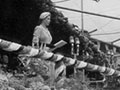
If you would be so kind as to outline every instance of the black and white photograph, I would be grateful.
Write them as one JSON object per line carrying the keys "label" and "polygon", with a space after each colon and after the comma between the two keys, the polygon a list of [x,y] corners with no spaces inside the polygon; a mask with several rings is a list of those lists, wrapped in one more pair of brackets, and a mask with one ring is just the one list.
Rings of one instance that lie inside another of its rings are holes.
{"label": "black and white photograph", "polygon": [[120,0],[0,0],[0,90],[120,90]]}

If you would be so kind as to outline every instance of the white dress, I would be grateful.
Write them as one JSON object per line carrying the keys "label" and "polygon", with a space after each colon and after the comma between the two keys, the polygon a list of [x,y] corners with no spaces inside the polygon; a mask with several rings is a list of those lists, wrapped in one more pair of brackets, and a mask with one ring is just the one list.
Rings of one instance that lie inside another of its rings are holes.
{"label": "white dress", "polygon": [[33,42],[32,40],[33,44],[33,47],[36,42],[38,48],[43,49],[47,48],[46,47],[46,44],[50,44],[52,41],[52,37],[48,29],[43,27],[41,24],[40,26],[36,26],[35,29],[34,33],[33,34]]}
{"label": "white dress", "polygon": [[[47,49],[46,44],[50,44],[52,41],[52,37],[48,29],[43,27],[41,24],[40,26],[36,26],[35,29],[34,34],[33,32],[33,37],[32,46],[36,48],[37,46],[38,49],[45,50]],[[51,69],[51,64],[53,64],[49,61],[41,60],[41,64],[42,62],[44,67],[45,66],[48,71],[47,71],[46,75],[51,76],[51,71],[50,67]],[[35,44],[36,44],[36,45],[35,46]],[[40,60],[40,59],[39,58],[39,60]]]}

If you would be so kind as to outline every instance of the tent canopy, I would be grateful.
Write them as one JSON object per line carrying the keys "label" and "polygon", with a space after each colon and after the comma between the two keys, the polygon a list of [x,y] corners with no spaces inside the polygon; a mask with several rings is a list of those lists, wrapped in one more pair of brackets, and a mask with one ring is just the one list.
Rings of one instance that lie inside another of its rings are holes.
{"label": "tent canopy", "polygon": [[[97,31],[91,34],[92,37],[106,42],[111,42],[115,40],[120,38],[119,35],[120,37],[120,20],[116,19],[103,17],[94,15],[86,14],[84,12],[83,17],[83,28],[86,30],[91,31],[97,29]],[[102,15],[110,16],[113,17],[120,18],[120,0],[100,0],[97,2],[94,0],[83,0],[83,11],[94,13]],[[77,10],[81,10],[81,0],[51,0],[56,3],[55,4],[55,5],[68,8]],[[68,17],[69,22],[70,22],[77,25],[81,28],[82,27],[81,20],[82,22],[81,17],[81,13],[67,10],[61,9],[57,9],[60,11],[67,17]],[[118,41],[114,43],[115,45],[120,46],[120,41]]]}

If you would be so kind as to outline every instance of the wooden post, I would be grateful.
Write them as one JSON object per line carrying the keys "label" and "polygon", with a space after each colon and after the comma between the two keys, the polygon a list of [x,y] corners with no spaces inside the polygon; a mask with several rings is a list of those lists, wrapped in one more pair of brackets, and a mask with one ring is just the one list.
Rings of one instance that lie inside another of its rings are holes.
{"label": "wooden post", "polygon": [[55,63],[51,62],[50,62],[49,66],[50,72],[50,87],[53,88],[55,83]]}
{"label": "wooden post", "polygon": [[108,45],[106,43],[105,46],[106,51],[110,50],[109,49]]}
{"label": "wooden post", "polygon": [[100,50],[101,45],[99,41],[97,41],[97,46],[98,48],[96,49]]}

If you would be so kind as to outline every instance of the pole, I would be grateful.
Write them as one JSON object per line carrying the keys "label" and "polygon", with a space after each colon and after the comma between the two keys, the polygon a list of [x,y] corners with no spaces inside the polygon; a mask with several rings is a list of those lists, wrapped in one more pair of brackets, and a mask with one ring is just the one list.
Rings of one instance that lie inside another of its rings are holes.
{"label": "pole", "polygon": [[[83,13],[81,13],[81,23],[82,35],[84,35],[84,20]],[[81,11],[83,11],[83,0],[81,0]],[[84,69],[82,73],[83,73],[83,82],[85,82],[84,71]]]}
{"label": "pole", "polygon": [[[82,33],[84,36],[84,20],[83,13],[81,13],[81,25]],[[81,11],[83,11],[83,0],[81,0]]]}

